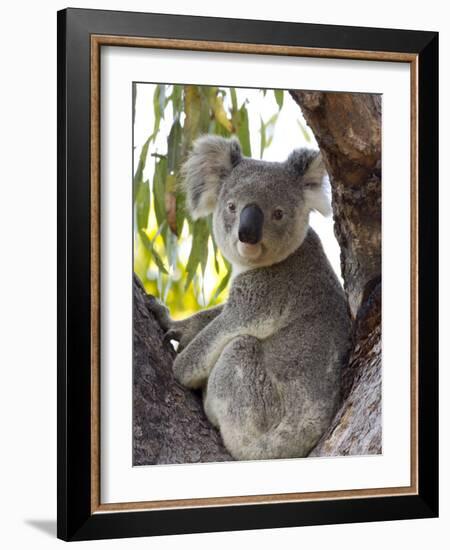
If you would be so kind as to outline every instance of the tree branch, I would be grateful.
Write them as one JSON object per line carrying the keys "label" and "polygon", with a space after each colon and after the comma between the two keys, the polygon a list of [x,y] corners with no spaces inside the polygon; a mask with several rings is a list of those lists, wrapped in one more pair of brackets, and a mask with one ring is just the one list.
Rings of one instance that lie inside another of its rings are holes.
{"label": "tree branch", "polygon": [[170,344],[163,344],[163,332],[147,304],[156,299],[146,294],[138,279],[134,275],[133,284],[133,314],[134,318],[133,343],[133,465],[228,461],[233,459],[223,445],[219,433],[209,422],[204,413],[200,395],[184,388],[175,381],[172,371],[172,365],[175,353]]}

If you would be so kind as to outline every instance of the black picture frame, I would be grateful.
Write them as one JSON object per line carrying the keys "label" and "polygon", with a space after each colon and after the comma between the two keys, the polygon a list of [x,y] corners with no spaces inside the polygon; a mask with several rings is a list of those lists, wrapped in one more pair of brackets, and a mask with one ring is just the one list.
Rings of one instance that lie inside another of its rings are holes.
{"label": "black picture frame", "polygon": [[[57,537],[66,540],[79,540],[281,527],[437,517],[438,511],[438,148],[438,33],[431,32],[184,16],[77,9],[58,11],[58,364],[58,510]],[[418,407],[418,492],[414,495],[385,497],[184,508],[92,513],[91,500],[92,473],[91,456],[91,272],[90,119],[91,35],[107,35],[260,44],[374,52],[397,52],[417,55],[418,66],[418,102],[417,106],[418,144],[418,323],[419,345]]]}

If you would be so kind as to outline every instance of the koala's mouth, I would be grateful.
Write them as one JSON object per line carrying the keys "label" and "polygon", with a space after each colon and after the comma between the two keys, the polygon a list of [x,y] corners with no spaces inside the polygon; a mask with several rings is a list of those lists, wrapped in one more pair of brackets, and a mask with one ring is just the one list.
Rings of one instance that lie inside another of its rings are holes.
{"label": "koala's mouth", "polygon": [[238,241],[237,248],[239,255],[243,258],[247,260],[254,261],[258,259],[261,255],[263,251],[262,243],[253,244],[245,243]]}

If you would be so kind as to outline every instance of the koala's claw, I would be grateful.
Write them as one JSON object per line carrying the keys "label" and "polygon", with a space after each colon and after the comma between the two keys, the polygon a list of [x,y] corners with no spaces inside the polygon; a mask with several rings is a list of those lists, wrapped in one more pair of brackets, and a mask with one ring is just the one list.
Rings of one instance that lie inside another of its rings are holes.
{"label": "koala's claw", "polygon": [[173,329],[169,329],[164,335],[163,339],[164,343],[168,343],[172,340],[177,340],[175,341],[179,342],[181,338],[181,334],[180,331]]}

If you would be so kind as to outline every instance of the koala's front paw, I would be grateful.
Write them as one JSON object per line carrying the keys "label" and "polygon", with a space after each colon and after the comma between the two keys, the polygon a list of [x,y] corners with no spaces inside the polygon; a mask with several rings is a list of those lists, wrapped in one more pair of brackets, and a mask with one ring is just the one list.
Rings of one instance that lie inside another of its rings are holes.
{"label": "koala's front paw", "polygon": [[176,349],[178,354],[186,348],[196,335],[198,331],[195,331],[195,326],[193,326],[192,322],[188,317],[188,319],[177,321],[172,321],[170,328],[164,337],[166,341],[174,340],[178,342],[178,345]]}
{"label": "koala's front paw", "polygon": [[180,354],[176,356],[173,365],[173,371],[175,379],[182,385],[186,387],[191,387],[190,382],[190,373],[191,369],[187,363],[185,354]]}
{"label": "koala's front paw", "polygon": [[201,358],[198,357],[197,354],[193,354],[191,349],[189,347],[177,355],[173,364],[173,371],[175,379],[183,386],[193,389],[200,389],[206,382],[207,378],[207,374],[205,366]]}
{"label": "koala's front paw", "polygon": [[166,332],[170,330],[171,326],[171,321],[169,311],[167,307],[157,299],[152,296],[149,296],[149,300],[147,302],[147,306],[149,310],[155,317],[162,329]]}

